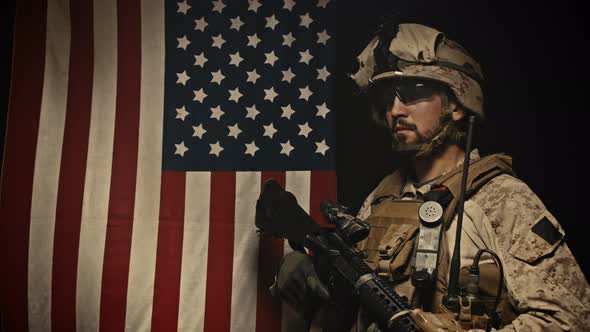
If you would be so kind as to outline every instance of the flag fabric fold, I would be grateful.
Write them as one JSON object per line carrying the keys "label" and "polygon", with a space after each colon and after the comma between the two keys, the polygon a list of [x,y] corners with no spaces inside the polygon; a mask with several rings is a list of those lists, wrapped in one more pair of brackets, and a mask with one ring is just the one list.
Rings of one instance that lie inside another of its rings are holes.
{"label": "flag fabric fold", "polygon": [[302,323],[268,291],[282,255],[291,249],[281,240],[259,235],[254,225],[254,205],[265,180],[274,178],[295,194],[300,204],[317,220],[321,220],[319,201],[336,197],[333,82],[333,2],[327,0],[267,1],[45,0],[18,2],[16,10],[13,70],[0,198],[0,232],[3,269],[0,292],[3,327],[8,331],[301,331]]}

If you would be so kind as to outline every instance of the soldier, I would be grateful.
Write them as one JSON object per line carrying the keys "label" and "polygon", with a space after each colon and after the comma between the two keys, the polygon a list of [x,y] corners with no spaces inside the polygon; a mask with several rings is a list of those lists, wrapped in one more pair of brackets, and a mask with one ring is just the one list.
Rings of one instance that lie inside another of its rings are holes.
{"label": "soldier", "polygon": [[[449,284],[449,270],[456,234],[458,200],[469,117],[474,116],[479,123],[484,120],[482,88],[483,76],[479,65],[460,45],[433,28],[417,24],[391,24],[384,25],[358,58],[358,70],[351,76],[360,88],[368,93],[375,121],[391,131],[394,149],[406,160],[405,166],[386,177],[366,199],[358,216],[372,226],[369,237],[359,245],[367,254],[367,261],[379,275],[391,282],[397,292],[408,297],[413,306],[428,311],[439,312]],[[514,176],[511,166],[511,158],[502,154],[480,157],[478,149],[471,150],[460,245],[461,285],[468,284],[467,272],[479,249],[489,249],[495,253],[503,269],[487,254],[479,261],[480,271],[479,298],[486,308],[497,308],[501,315],[500,331],[590,331],[590,287],[564,240],[564,230],[527,185]],[[417,278],[418,267],[428,268],[428,262],[420,261],[420,222],[417,208],[435,191],[446,191],[450,198],[447,202],[440,233],[440,247],[434,259],[435,265],[429,287],[427,278]],[[308,292],[314,291],[326,299],[325,287],[318,282],[312,264],[305,255],[293,253],[285,257],[277,281],[277,287],[282,297],[296,308],[305,309]],[[356,323],[356,330],[366,331],[366,316],[361,312]],[[500,286],[502,291],[498,304],[495,295]]]}

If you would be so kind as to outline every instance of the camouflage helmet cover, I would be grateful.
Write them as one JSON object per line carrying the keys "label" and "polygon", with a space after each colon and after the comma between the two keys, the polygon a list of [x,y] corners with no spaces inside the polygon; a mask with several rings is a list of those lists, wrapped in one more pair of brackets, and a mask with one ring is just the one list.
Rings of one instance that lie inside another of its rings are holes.
{"label": "camouflage helmet cover", "polygon": [[[483,76],[480,66],[467,52],[461,45],[445,37],[443,33],[432,28],[418,24],[398,24],[397,32],[390,41],[377,34],[357,58],[359,68],[351,76],[362,90],[374,82],[380,80],[394,78],[423,78],[439,81],[449,86],[459,102],[468,109],[483,118],[483,94],[480,84],[483,80]],[[379,43],[390,43],[386,49],[387,55],[387,61],[382,57],[378,56],[378,49],[384,47]]]}

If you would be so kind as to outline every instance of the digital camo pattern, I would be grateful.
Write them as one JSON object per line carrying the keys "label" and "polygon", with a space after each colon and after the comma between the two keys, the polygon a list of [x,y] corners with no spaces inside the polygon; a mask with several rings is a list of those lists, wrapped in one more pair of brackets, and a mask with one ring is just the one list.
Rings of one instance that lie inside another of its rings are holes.
{"label": "digital camo pattern", "polygon": [[490,181],[471,200],[483,209],[485,217],[492,226],[496,239],[497,254],[501,257],[504,267],[506,281],[512,304],[520,314],[510,325],[504,327],[501,331],[590,331],[590,287],[575,259],[564,241],[551,245],[531,231],[532,227],[546,217],[563,236],[563,229],[535,194],[521,181],[508,175],[502,175]]}
{"label": "digital camo pattern", "polygon": [[[466,202],[465,208],[462,243],[462,266],[469,266],[477,249],[490,248],[498,254],[504,266],[505,276],[511,304],[515,307],[518,316],[510,324],[503,327],[500,331],[590,331],[590,288],[574,257],[563,240],[551,245],[530,230],[535,225],[546,217],[563,236],[563,229],[540,200],[525,183],[509,175],[501,175],[489,182],[474,196]],[[371,213],[371,203],[375,197],[372,191],[359,210],[358,217],[365,220]],[[447,232],[449,248],[454,244],[455,220]]]}

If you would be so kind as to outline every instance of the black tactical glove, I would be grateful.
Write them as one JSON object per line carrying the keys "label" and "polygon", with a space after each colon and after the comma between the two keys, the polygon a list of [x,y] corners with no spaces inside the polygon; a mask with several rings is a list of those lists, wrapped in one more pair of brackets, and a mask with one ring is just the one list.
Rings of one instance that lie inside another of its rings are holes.
{"label": "black tactical glove", "polygon": [[310,257],[298,251],[293,251],[282,258],[279,272],[275,283],[271,288],[271,292],[276,295],[277,294],[297,311],[305,316],[312,315],[319,304],[329,300],[330,296],[326,286],[322,284],[316,272],[312,261]]}

